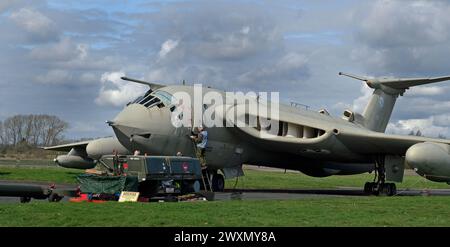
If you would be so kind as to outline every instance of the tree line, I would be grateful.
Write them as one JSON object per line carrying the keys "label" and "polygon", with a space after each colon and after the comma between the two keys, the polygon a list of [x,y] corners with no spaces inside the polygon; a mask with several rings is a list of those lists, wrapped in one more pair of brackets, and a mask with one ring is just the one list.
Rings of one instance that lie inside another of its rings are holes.
{"label": "tree line", "polygon": [[64,137],[63,134],[68,128],[68,123],[55,116],[42,114],[36,115],[33,114],[29,115],[16,115],[8,118],[1,122],[0,120],[0,144],[7,146],[11,145],[15,146],[21,143],[25,143],[34,146],[47,146],[56,145],[62,141]]}

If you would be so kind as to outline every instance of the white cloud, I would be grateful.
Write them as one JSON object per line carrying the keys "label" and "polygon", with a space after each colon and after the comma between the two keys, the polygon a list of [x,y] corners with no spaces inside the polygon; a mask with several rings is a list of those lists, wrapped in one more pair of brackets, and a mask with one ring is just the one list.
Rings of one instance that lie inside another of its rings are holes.
{"label": "white cloud", "polygon": [[355,22],[360,23],[354,35],[358,44],[355,47],[352,56],[356,61],[361,61],[366,68],[379,74],[391,73],[396,74],[418,74],[425,75],[429,73],[439,74],[448,72],[447,60],[449,55],[450,31],[450,5],[448,1],[435,1],[413,0],[409,1],[395,0],[380,0],[371,2],[368,6],[362,6],[364,11],[355,11]]}
{"label": "white cloud", "polygon": [[339,103],[336,103],[331,106],[331,110],[335,112],[338,112],[339,115],[341,112],[344,112],[344,110],[349,109],[353,109],[352,106],[352,105],[342,102],[337,102]]}
{"label": "white cloud", "polygon": [[166,55],[176,48],[178,46],[179,42],[178,40],[167,39],[161,46],[161,48],[159,52],[159,57],[162,58],[166,57]]}
{"label": "white cloud", "polygon": [[11,7],[16,3],[20,1],[14,0],[3,0],[1,1],[0,2],[0,14],[4,11],[8,10]]}
{"label": "white cloud", "polygon": [[52,20],[38,11],[33,10],[31,9],[23,8],[18,11],[12,13],[10,17],[13,21],[14,21],[20,26],[28,31],[37,33],[40,32],[46,31],[50,29],[51,29],[54,24]]}
{"label": "white cloud", "polygon": [[40,60],[61,61],[67,61],[75,59],[84,59],[88,54],[88,49],[86,45],[82,44],[77,44],[67,37],[61,39],[58,43],[54,43],[45,45],[37,46],[32,49],[30,54],[31,58]]}
{"label": "white cloud", "polygon": [[250,27],[248,26],[244,26],[243,28],[242,26],[241,32],[242,34],[247,35],[250,31]]}
{"label": "white cloud", "polygon": [[89,83],[98,82],[99,78],[96,74],[87,72],[82,74],[81,73],[80,80],[81,82],[85,83]]}
{"label": "white cloud", "polygon": [[76,49],[78,53],[78,58],[82,60],[84,60],[88,55],[88,51],[89,47],[85,44],[77,44]]}
{"label": "white cloud", "polygon": [[431,96],[440,95],[446,92],[445,88],[436,86],[432,86],[426,87],[422,86],[420,87],[414,87],[410,89],[407,93],[411,96]]}
{"label": "white cloud", "polygon": [[264,67],[260,67],[258,68],[244,73],[238,77],[238,82],[251,84],[249,83],[260,83],[265,82],[274,83],[278,78],[282,77],[286,80],[293,81],[298,81],[305,77],[309,76],[308,60],[305,55],[293,52],[290,52],[282,57],[274,64],[269,64]]}
{"label": "white cloud", "polygon": [[353,103],[352,107],[353,111],[358,113],[362,114],[370,99],[373,93],[373,89],[369,88],[366,84],[363,84],[360,89],[362,95],[353,101]]}
{"label": "white cloud", "polygon": [[400,120],[394,123],[389,123],[387,130],[388,133],[407,135],[413,131],[415,132],[420,131],[423,136],[432,137],[436,137],[443,136],[450,137],[450,125],[442,126],[442,124],[450,124],[450,116],[446,115],[446,116],[440,115],[442,116],[432,116],[428,118],[422,119],[414,119]]}
{"label": "white cloud", "polygon": [[283,70],[297,69],[303,67],[307,65],[308,59],[302,54],[297,53],[293,52],[290,52],[281,58],[277,65],[276,65],[278,69]]}
{"label": "white cloud", "polygon": [[365,13],[365,18],[361,23],[362,31],[361,35],[374,46],[381,45],[397,46],[406,45],[414,45],[426,43],[431,44],[444,41],[449,38],[448,28],[450,25],[450,17],[447,15],[450,8],[449,2],[439,1],[433,1],[415,0],[411,1],[395,0],[378,0],[372,4],[369,14]]}
{"label": "white cloud", "polygon": [[420,117],[416,114],[427,117],[434,115],[438,115],[446,113],[450,113],[450,102],[448,98],[438,99],[436,97],[432,97],[428,96],[429,97],[404,97],[400,99],[397,103],[399,107],[397,113],[402,113],[407,115],[400,118],[404,119],[408,116],[412,118],[416,118]]}
{"label": "white cloud", "polygon": [[48,84],[61,84],[68,83],[66,82],[72,80],[72,76],[68,71],[64,70],[50,70],[44,75],[38,75],[36,78],[37,81],[41,83]]}
{"label": "white cloud", "polygon": [[105,73],[101,76],[101,80],[102,84],[99,94],[95,101],[99,105],[103,105],[122,106],[131,101],[140,95],[148,89],[147,86],[142,85],[134,83],[123,81],[121,77],[125,76],[124,72],[109,72]]}
{"label": "white cloud", "polygon": [[[445,1],[354,1],[310,9],[311,3],[295,2],[291,4],[240,2],[231,4],[226,1],[177,1],[166,4],[158,12],[147,14],[129,12],[111,16],[108,10],[96,7],[86,9],[66,8],[66,3],[57,4],[63,8],[57,8],[42,1],[34,0],[21,5],[9,7],[8,12],[0,16],[0,53],[3,57],[0,68],[5,78],[0,82],[6,90],[0,90],[1,105],[13,105],[11,112],[59,112],[80,121],[96,119],[101,122],[117,112],[117,108],[98,107],[104,105],[121,107],[136,96],[143,93],[147,88],[134,89],[138,84],[123,82],[112,72],[122,70],[129,74],[141,75],[152,81],[163,83],[200,82],[223,89],[260,90],[277,90],[285,100],[289,98],[317,109],[322,107],[335,109],[340,116],[343,109],[350,105],[361,114],[373,91],[363,84],[360,94],[359,83],[338,79],[336,73],[341,70],[363,74],[406,76],[434,76],[445,74],[449,67],[449,10]],[[393,115],[393,120],[426,119],[433,115],[450,113],[450,103],[447,93],[432,87],[412,89],[398,103]],[[59,83],[65,81],[72,86],[55,86],[44,92],[42,85],[23,86],[31,80],[36,80],[42,83]],[[448,119],[444,116],[434,118],[432,125],[445,127]],[[305,38],[286,39],[290,34],[312,34]],[[44,38],[37,30],[50,34],[51,40]],[[83,109],[76,112],[67,113],[67,108]],[[14,97],[18,92],[31,97]],[[37,97],[44,99],[34,103],[30,100]],[[320,35],[323,33],[337,33],[340,35]],[[353,13],[361,18],[348,18]],[[5,0],[0,0],[0,12]],[[353,60],[348,56],[353,49]],[[28,40],[30,34],[36,41]]]}
{"label": "white cloud", "polygon": [[450,127],[450,114],[443,114],[441,115],[434,116],[432,117],[433,121],[433,124],[437,126],[448,127]]}
{"label": "white cloud", "polygon": [[49,40],[57,38],[57,33],[56,26],[55,22],[40,12],[36,10],[25,8],[23,8],[15,12],[10,15],[10,19],[14,21],[19,27],[26,31],[32,36],[28,37],[33,40]]}
{"label": "white cloud", "polygon": [[77,121],[70,124],[72,125],[70,129],[73,131],[78,132],[98,132],[99,130],[99,128],[93,124],[91,123]]}

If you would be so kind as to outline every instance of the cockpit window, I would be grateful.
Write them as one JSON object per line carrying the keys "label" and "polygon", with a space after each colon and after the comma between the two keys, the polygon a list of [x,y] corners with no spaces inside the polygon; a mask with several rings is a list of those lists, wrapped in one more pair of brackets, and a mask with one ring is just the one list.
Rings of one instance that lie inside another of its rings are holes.
{"label": "cockpit window", "polygon": [[155,91],[153,94],[154,96],[159,98],[164,105],[167,106],[171,104],[172,102],[172,95],[164,91]]}
{"label": "cockpit window", "polygon": [[156,106],[160,108],[164,107],[165,106],[170,106],[172,101],[172,95],[164,91],[160,91],[158,90],[153,92],[149,90],[142,96],[140,96],[132,102],[135,103],[140,104],[145,106],[149,108]]}
{"label": "cockpit window", "polygon": [[146,98],[151,94],[152,90],[148,90],[145,94],[140,96],[135,99],[132,103],[139,103],[144,99]]}

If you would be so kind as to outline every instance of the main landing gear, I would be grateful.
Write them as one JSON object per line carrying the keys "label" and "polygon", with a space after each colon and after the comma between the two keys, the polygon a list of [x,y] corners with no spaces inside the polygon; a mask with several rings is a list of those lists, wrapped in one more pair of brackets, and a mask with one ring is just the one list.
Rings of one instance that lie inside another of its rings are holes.
{"label": "main landing gear", "polygon": [[370,194],[378,196],[379,195],[383,195],[392,196],[397,194],[397,191],[395,183],[386,183],[385,178],[386,180],[386,174],[384,161],[384,157],[378,157],[375,162],[375,177],[373,182],[367,182],[364,187],[364,190],[365,194],[371,195]]}

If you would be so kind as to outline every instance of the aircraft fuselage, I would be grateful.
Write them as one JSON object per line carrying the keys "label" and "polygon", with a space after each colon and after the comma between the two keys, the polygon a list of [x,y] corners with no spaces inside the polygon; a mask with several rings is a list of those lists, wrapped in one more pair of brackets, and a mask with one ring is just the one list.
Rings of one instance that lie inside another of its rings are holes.
{"label": "aircraft fuselage", "polygon": [[[324,114],[281,105],[280,110],[280,119],[285,126],[285,133],[280,133],[280,137],[285,138],[298,139],[305,142],[304,145],[299,145],[298,150],[286,150],[292,147],[264,145],[260,142],[255,142],[237,127],[213,127],[207,128],[209,138],[206,153],[206,158],[208,166],[219,169],[239,166],[243,164],[250,164],[300,170],[310,175],[323,176],[335,174],[345,174],[360,173],[372,170],[371,157],[358,155],[340,143],[336,136],[341,131],[360,129],[366,131],[356,124]],[[132,152],[136,150],[149,155],[175,155],[178,151],[187,156],[195,156],[195,145],[190,138],[192,127],[174,127],[171,122],[172,112],[169,106],[157,107],[148,107],[143,104],[133,103],[126,106],[113,121],[112,126],[119,141]],[[186,92],[194,97],[192,87],[182,86],[171,86],[159,89],[170,94],[180,91]],[[304,136],[293,136],[289,133],[287,121],[289,121],[289,128],[300,128],[305,132]],[[204,88],[204,92],[215,91],[223,95],[225,93],[217,90]],[[298,126],[291,126],[293,122]]]}

